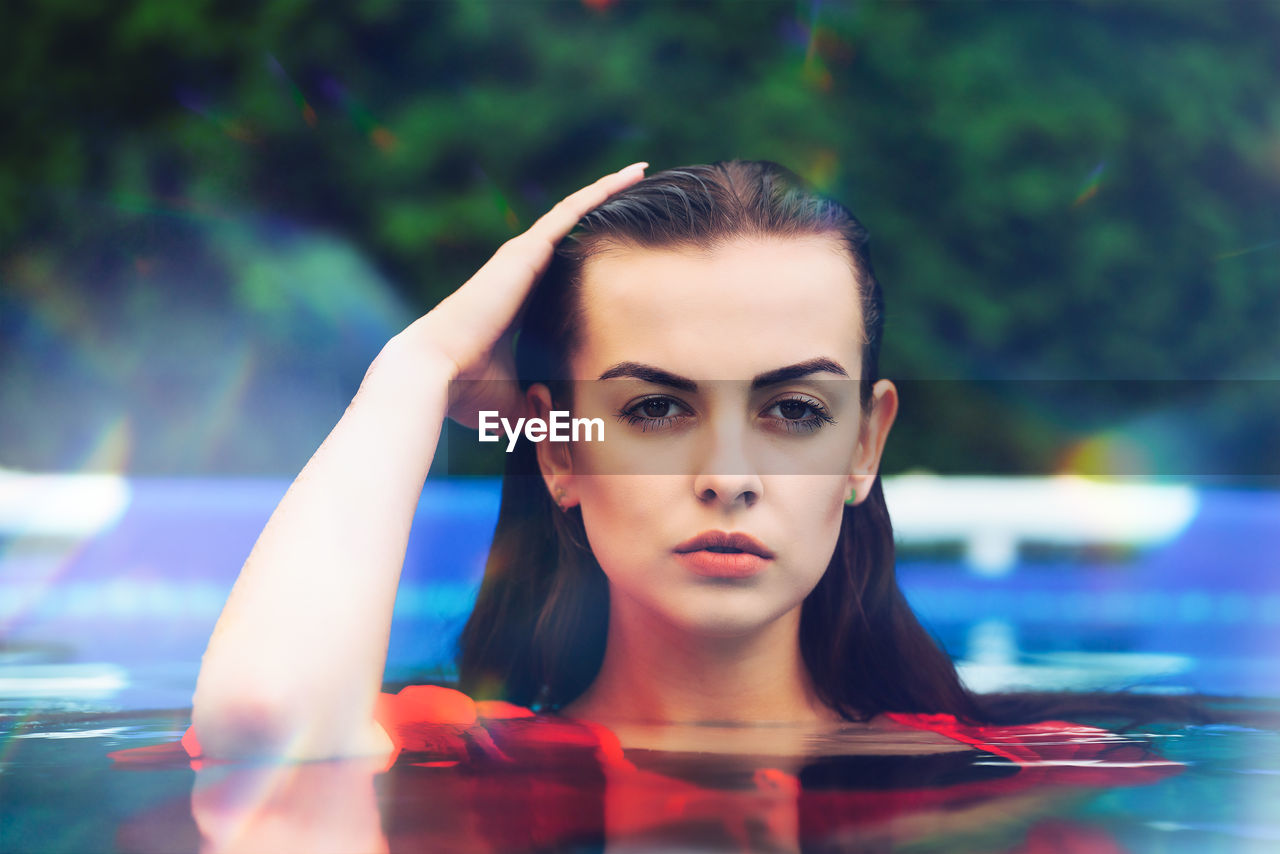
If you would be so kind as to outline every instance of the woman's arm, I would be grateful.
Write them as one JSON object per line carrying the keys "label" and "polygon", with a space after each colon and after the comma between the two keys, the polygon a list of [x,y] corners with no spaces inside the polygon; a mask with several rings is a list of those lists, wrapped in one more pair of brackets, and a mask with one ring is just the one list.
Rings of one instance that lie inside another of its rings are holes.
{"label": "woman's arm", "polygon": [[[193,699],[193,724],[205,756],[264,755],[300,759],[387,753],[393,745],[373,719],[385,663],[394,602],[412,521],[445,416],[475,427],[478,409],[514,414],[524,405],[516,384],[511,341],[520,309],[550,260],[554,247],[585,213],[643,176],[643,164],[606,176],[561,201],[526,232],[508,241],[469,281],[393,339],[375,359],[350,406],[278,504],[241,571],[207,646]],[[468,390],[450,402],[451,382]]]}
{"label": "woman's arm", "polygon": [[453,365],[422,340],[423,325],[417,323],[389,343],[374,362],[349,408],[288,490],[257,541],[236,582],[207,646],[193,700],[193,723],[208,755],[227,756],[262,753],[304,758],[386,752],[391,746],[385,734],[371,723],[385,663],[393,607],[412,520],[446,412]]}

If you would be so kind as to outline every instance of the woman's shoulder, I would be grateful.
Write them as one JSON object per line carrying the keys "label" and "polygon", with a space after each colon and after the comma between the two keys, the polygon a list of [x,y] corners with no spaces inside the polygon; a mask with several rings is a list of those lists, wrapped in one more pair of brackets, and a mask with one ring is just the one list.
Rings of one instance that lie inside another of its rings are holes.
{"label": "woman's shoulder", "polygon": [[477,701],[465,693],[453,687],[431,684],[411,684],[394,693],[381,692],[376,700],[374,719],[386,733],[392,745],[392,752],[388,762],[394,763],[402,752],[432,755],[425,760],[438,764],[453,764],[471,757],[473,745],[478,745],[482,751],[493,742],[487,735],[487,724],[493,721],[533,717],[535,712],[524,707],[502,701],[490,700]]}
{"label": "woman's shoulder", "polygon": [[407,685],[395,693],[380,693],[374,715],[393,743],[392,763],[403,752],[432,755],[419,757],[424,763],[444,765],[480,758],[509,762],[529,761],[554,764],[564,761],[578,761],[585,757],[612,763],[622,762],[622,747],[614,733],[599,725],[554,714],[540,714],[526,707],[500,700],[475,700],[458,689],[442,685]]}
{"label": "woman's shoulder", "polygon": [[379,694],[374,716],[381,722],[394,723],[430,723],[460,726],[470,726],[482,721],[532,717],[536,714],[529,708],[499,700],[475,700],[460,690],[445,685],[427,684],[410,684],[393,693],[383,692]]}

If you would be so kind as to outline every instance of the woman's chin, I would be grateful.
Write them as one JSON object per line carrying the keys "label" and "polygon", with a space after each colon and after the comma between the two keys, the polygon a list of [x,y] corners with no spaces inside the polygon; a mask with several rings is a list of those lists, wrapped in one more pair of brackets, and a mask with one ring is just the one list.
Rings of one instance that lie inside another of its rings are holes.
{"label": "woman's chin", "polygon": [[739,601],[735,603],[717,603],[713,606],[683,608],[677,613],[669,613],[667,619],[677,631],[689,636],[690,640],[705,639],[709,641],[720,640],[747,639],[770,627],[779,616],[763,606],[764,603],[746,603]]}

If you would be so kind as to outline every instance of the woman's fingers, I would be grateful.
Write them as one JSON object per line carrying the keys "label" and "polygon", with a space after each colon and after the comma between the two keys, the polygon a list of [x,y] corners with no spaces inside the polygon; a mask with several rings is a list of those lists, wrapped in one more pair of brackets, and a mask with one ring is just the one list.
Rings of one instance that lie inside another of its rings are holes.
{"label": "woman's fingers", "polygon": [[649,164],[640,162],[603,177],[563,199],[539,219],[519,238],[528,237],[533,242],[545,244],[548,258],[555,246],[587,212],[600,205],[611,195],[643,177],[644,170]]}
{"label": "woman's fingers", "polygon": [[555,247],[586,213],[603,203],[609,196],[642,178],[648,163],[637,163],[617,172],[603,177],[563,199],[533,224],[528,230],[504,243],[490,260],[477,273],[472,280],[486,280],[495,274],[507,276],[516,271],[525,285],[545,272]]}
{"label": "woman's fingers", "polygon": [[[409,337],[447,356],[457,379],[501,379],[514,381],[514,367],[493,362],[497,353],[510,353],[509,342],[502,337],[511,332],[535,283],[549,265],[556,245],[584,215],[607,200],[611,195],[642,179],[647,163],[637,163],[602,178],[564,198],[520,235],[509,240],[465,283],[409,328]],[[451,407],[450,416],[457,418],[459,410]]]}

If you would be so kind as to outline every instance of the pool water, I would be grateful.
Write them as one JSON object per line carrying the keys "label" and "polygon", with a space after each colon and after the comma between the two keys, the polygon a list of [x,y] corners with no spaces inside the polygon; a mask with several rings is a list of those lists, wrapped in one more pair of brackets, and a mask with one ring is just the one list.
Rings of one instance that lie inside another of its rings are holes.
{"label": "pool water", "polygon": [[[145,763],[115,763],[113,751],[175,743],[186,729],[198,662],[242,561],[288,482],[196,479],[80,483],[51,496],[46,527],[0,529],[0,852],[447,851],[833,851],[1150,852],[1280,851],[1280,698],[1238,701],[1250,726],[1152,726],[1102,743],[1093,736],[1062,732],[1059,747],[1080,746],[1086,757],[1014,767],[992,751],[961,749],[935,755],[905,755],[891,742],[877,755],[844,755],[833,745],[815,745],[799,765],[767,756],[779,743],[764,732],[759,749],[727,757],[697,750],[627,750],[636,773],[601,766],[597,754],[567,745],[525,761],[446,764],[454,760],[407,754],[390,770],[356,763],[311,763],[293,766],[204,765],[197,769],[182,754]],[[928,540],[930,518],[911,520],[915,499],[893,507],[903,590],[929,631],[952,653],[967,684],[977,690],[1131,688],[1255,698],[1280,697],[1280,591],[1273,565],[1280,548],[1280,491],[1202,488],[1192,512],[1171,539],[1138,547],[1081,542],[1067,552],[1030,541],[1012,550],[964,549]],[[448,679],[454,639],[472,605],[499,503],[498,482],[431,483],[424,491],[398,594],[385,678],[400,683]],[[1148,748],[1180,767],[1148,775],[1133,757]],[[1069,514],[1075,522],[1139,518],[1136,512]],[[998,521],[1005,510],[982,502],[948,500],[947,507],[979,508]]]}
{"label": "pool water", "polygon": [[1025,768],[985,749],[903,754],[889,741],[869,753],[831,746],[797,762],[769,755],[769,731],[760,729],[760,748],[750,755],[628,749],[629,771],[603,762],[593,750],[568,741],[502,762],[453,760],[404,752],[391,768],[372,760],[291,764],[200,763],[172,754],[144,762],[120,763],[107,756],[115,750],[175,742],[189,724],[188,710],[107,712],[54,710],[0,712],[0,852],[365,851],[634,851],[1193,852],[1280,851],[1280,706],[1280,702],[1253,700],[1242,711],[1259,725],[1152,726],[1102,738],[1077,730],[1053,734],[1053,756],[1070,756],[1079,741],[1079,759],[1052,759]]}

